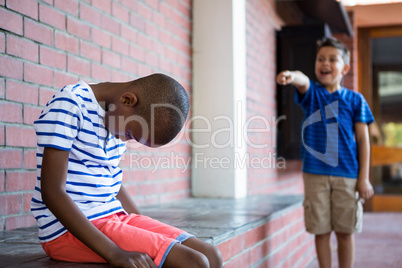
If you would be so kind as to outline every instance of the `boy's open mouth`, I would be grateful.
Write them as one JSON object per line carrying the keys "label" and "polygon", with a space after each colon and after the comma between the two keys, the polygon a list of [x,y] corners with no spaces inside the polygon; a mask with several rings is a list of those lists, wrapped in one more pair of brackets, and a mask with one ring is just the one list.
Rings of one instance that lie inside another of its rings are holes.
{"label": "boy's open mouth", "polygon": [[331,74],[331,71],[325,70],[327,71],[321,71],[322,76],[323,75],[326,75]]}

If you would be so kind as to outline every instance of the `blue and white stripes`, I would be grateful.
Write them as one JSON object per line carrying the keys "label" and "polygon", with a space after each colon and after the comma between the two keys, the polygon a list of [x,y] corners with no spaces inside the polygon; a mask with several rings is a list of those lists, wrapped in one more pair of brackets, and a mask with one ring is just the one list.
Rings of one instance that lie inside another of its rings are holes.
{"label": "blue and white stripes", "polygon": [[41,191],[40,178],[43,152],[45,147],[51,147],[63,150],[69,151],[69,158],[66,191],[75,203],[91,221],[123,210],[121,204],[115,197],[120,189],[122,178],[122,172],[118,165],[126,149],[125,143],[111,135],[105,128],[103,122],[105,112],[98,103],[90,87],[85,83],[81,81],[79,83],[65,87],[54,95],[42,112],[39,118],[34,124],[38,140],[37,157],[37,182],[31,204],[31,211],[39,226],[39,237],[42,242],[51,241],[67,231],[47,208],[41,199]]}

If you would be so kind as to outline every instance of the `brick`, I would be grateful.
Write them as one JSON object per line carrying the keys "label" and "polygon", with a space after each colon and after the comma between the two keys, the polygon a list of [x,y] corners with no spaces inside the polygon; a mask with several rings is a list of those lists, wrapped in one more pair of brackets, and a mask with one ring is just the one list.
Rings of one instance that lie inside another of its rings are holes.
{"label": "brick", "polygon": [[49,27],[34,21],[30,19],[24,19],[24,36],[28,38],[39,42],[50,46],[53,46],[53,30]]}
{"label": "brick", "polygon": [[155,67],[159,65],[158,60],[158,56],[153,52],[146,52],[145,57],[147,65],[148,64],[152,66],[156,66]]}
{"label": "brick", "polygon": [[22,123],[22,105],[20,104],[2,101],[0,101],[0,121],[3,122],[18,123]]}
{"label": "brick", "polygon": [[6,171],[6,192],[25,191],[33,190],[36,182],[36,171]]}
{"label": "brick", "polygon": [[62,72],[54,71],[54,87],[59,88],[61,88],[65,86],[66,85],[72,84],[77,82],[79,79],[77,75],[70,74]]}
{"label": "brick", "polygon": [[0,216],[15,214],[21,213],[22,211],[22,198],[21,194],[10,194],[6,195],[1,195],[0,198],[0,204],[2,204],[0,207]]}
{"label": "brick", "polygon": [[4,171],[0,171],[0,193],[4,192],[5,190],[5,173]]}
{"label": "brick", "polygon": [[78,1],[74,0],[54,0],[54,6],[59,9],[73,15],[77,17],[78,15],[79,9],[79,5]]}
{"label": "brick", "polygon": [[121,56],[118,54],[110,51],[104,50],[102,52],[102,63],[109,66],[116,68],[120,68],[121,66]]}
{"label": "brick", "polygon": [[128,9],[126,8],[125,8],[118,3],[114,2],[112,2],[112,15],[113,17],[118,19],[126,23],[129,23],[130,13]]}
{"label": "brick", "polygon": [[8,54],[23,58],[31,61],[38,62],[38,45],[26,39],[12,35],[7,35],[7,54]]}
{"label": "brick", "polygon": [[123,57],[122,60],[122,67],[121,65],[122,70],[126,71],[130,73],[137,73],[137,70],[138,66],[137,62],[130,59],[126,57]]}
{"label": "brick", "polygon": [[109,48],[110,50],[111,46],[111,36],[101,30],[95,29],[97,28],[92,28],[92,42],[93,42],[101,46],[102,47]]}
{"label": "brick", "polygon": [[62,30],[64,31],[66,28],[66,15],[55,9],[46,5],[40,4],[39,7],[39,20],[44,23]]}
{"label": "brick", "polygon": [[84,41],[80,41],[80,55],[83,57],[99,62],[101,61],[101,49],[100,47]]}
{"label": "brick", "polygon": [[97,8],[109,14],[111,13],[111,1],[92,1],[92,5]]}
{"label": "brick", "polygon": [[33,125],[34,121],[37,120],[42,110],[42,108],[41,107],[37,107],[26,105],[24,105],[23,114],[23,122],[24,124]]}
{"label": "brick", "polygon": [[91,77],[92,77],[101,81],[109,81],[111,78],[111,71],[107,67],[94,63],[92,63],[91,68]]}
{"label": "brick", "polygon": [[5,96],[5,82],[4,78],[0,78],[0,97],[2,100]]}
{"label": "brick", "polygon": [[65,33],[57,32],[55,34],[55,47],[62,50],[76,54],[80,53],[79,52],[79,44],[78,39],[72,36],[66,35]]}
{"label": "brick", "polygon": [[66,53],[46,47],[47,46],[40,46],[40,65],[44,65],[58,69],[65,70],[67,69],[67,60]]}
{"label": "brick", "polygon": [[158,0],[146,0],[146,4],[150,6],[151,7],[153,8],[151,9],[158,10],[159,6],[158,5]]}
{"label": "brick", "polygon": [[89,6],[82,4],[80,6],[80,18],[96,26],[101,27],[101,13],[93,8]]}
{"label": "brick", "polygon": [[123,73],[119,71],[113,70],[112,72],[112,76],[111,81],[116,82],[126,82],[133,79],[133,78],[125,73]]}
{"label": "brick", "polygon": [[138,69],[137,73],[140,77],[142,76],[146,76],[152,74],[154,72],[149,66],[142,64],[138,64]]}
{"label": "brick", "polygon": [[9,217],[6,218],[5,226],[5,230],[10,230],[18,228],[30,227],[35,225],[35,220],[33,216],[30,213],[26,215],[21,215],[17,216]]}
{"label": "brick", "polygon": [[[180,13],[186,18],[191,18],[191,10],[190,6],[185,4],[181,2],[179,2],[178,5],[178,9],[177,9],[179,13]],[[190,28],[187,29],[190,30]]]}
{"label": "brick", "polygon": [[146,35],[154,37],[157,39],[159,38],[159,31],[157,27],[151,23],[149,22],[148,21],[145,25],[145,31]]}
{"label": "brick", "polygon": [[220,251],[221,251],[223,259],[224,262],[231,258],[233,256],[234,256],[243,251],[244,247],[244,233],[240,235],[236,236],[222,243],[217,246]]}
{"label": "brick", "polygon": [[138,37],[138,42],[137,44],[147,50],[151,50],[153,46],[152,44],[152,40],[147,36],[143,34],[139,34]]}
{"label": "brick", "polygon": [[153,46],[152,51],[153,52],[159,56],[161,58],[165,56],[165,45],[161,43],[155,42],[153,42]]}
{"label": "brick", "polygon": [[31,147],[35,147],[36,145],[36,139],[35,132],[33,128],[12,126],[6,126],[6,146],[10,146]]}
{"label": "brick", "polygon": [[120,54],[126,55],[128,56],[129,54],[130,44],[124,40],[121,39],[116,37],[112,37],[112,50]]}
{"label": "brick", "polygon": [[130,27],[129,27],[125,25],[121,25],[121,37],[134,44],[138,43],[137,42],[137,32]]}
{"label": "brick", "polygon": [[130,48],[130,57],[139,61],[144,61],[145,59],[145,53],[144,49],[133,45],[131,45]]}
{"label": "brick", "polygon": [[47,104],[47,103],[53,96],[56,92],[56,90],[50,88],[40,87],[39,90],[39,105],[44,106]]}
{"label": "brick", "polygon": [[68,72],[86,76],[89,77],[90,75],[90,62],[87,60],[81,59],[77,57],[71,56],[69,55],[67,59],[68,59]]}
{"label": "brick", "polygon": [[101,18],[101,29],[112,33],[118,35],[120,34],[120,24],[116,21],[108,16],[102,15]]}
{"label": "brick", "polygon": [[83,39],[89,40],[90,38],[90,27],[86,24],[77,19],[70,17],[68,17],[67,20],[67,31],[72,34],[77,36]]}
{"label": "brick", "polygon": [[133,13],[131,13],[130,20],[130,25],[134,27],[140,31],[143,32],[145,31],[145,20],[137,14]]}
{"label": "brick", "polygon": [[151,20],[152,18],[152,9],[144,4],[145,3],[138,2],[137,9],[137,13],[140,14],[141,14],[141,16],[148,20]]}
{"label": "brick", "polygon": [[6,98],[7,100],[11,100],[23,103],[38,104],[38,87],[33,86],[25,83],[15,82],[11,80],[7,80],[6,85]]}
{"label": "brick", "polygon": [[4,29],[17,34],[22,35],[23,33],[23,17],[20,15],[9,11],[4,9],[0,9],[0,28]]}
{"label": "brick", "polygon": [[[31,200],[33,196],[33,193],[24,193],[23,196],[23,210],[24,214],[26,212],[30,212],[30,206]],[[34,184],[32,185],[35,185],[35,181]],[[31,188],[34,189],[34,187]],[[35,178],[36,180],[36,177]]]}
{"label": "brick", "polygon": [[53,72],[51,69],[41,66],[42,65],[32,64],[28,62],[24,64],[24,80],[27,81],[39,84],[48,86],[52,86],[53,84]]}
{"label": "brick", "polygon": [[[36,157],[36,149],[30,149],[24,148],[24,168],[27,169],[35,169],[37,168]],[[35,134],[34,136],[30,138],[34,139],[36,143],[36,135]]]}
{"label": "brick", "polygon": [[[4,125],[0,125],[0,145],[5,145],[5,129]],[[1,176],[1,172],[0,174]]]}
{"label": "brick", "polygon": [[5,34],[2,32],[0,32],[0,53],[4,53],[5,51]]}
{"label": "brick", "polygon": [[7,1],[7,7],[19,13],[21,13],[32,18],[36,20],[38,19],[38,4],[36,0],[15,0],[11,1]]}
{"label": "brick", "polygon": [[0,76],[2,76],[12,78],[19,80],[22,80],[23,70],[23,65],[21,61],[8,57],[6,57],[2,55],[0,55]]}
{"label": "brick", "polygon": [[158,12],[159,11],[154,10],[153,12],[152,21],[154,23],[158,26],[163,29],[165,26],[165,19],[163,15]]}
{"label": "brick", "polygon": [[137,1],[127,0],[122,0],[121,3],[125,6],[132,11],[136,11],[135,12],[138,10],[137,5],[138,7],[138,3]]}

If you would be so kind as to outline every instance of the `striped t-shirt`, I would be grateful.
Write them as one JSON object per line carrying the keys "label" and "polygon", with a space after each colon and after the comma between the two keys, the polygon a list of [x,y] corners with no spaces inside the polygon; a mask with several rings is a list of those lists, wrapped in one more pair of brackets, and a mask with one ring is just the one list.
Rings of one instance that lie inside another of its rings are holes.
{"label": "striped t-shirt", "polygon": [[121,203],[116,198],[116,194],[119,192],[122,180],[122,170],[118,167],[121,157],[126,149],[125,143],[111,135],[105,128],[103,121],[105,113],[97,101],[91,88],[85,82],[81,81],[74,85],[66,86],[54,95],[42,112],[38,120],[34,122],[37,139],[37,180],[33,197],[31,201],[31,211],[36,220],[39,227],[39,238],[41,242],[48,242],[58,237],[67,231],[63,226],[44,204],[41,197],[41,169],[43,152],[45,147],[52,147],[62,150],[69,151],[68,171],[66,183],[66,192],[89,220],[95,220],[123,210]]}
{"label": "striped t-shirt", "polygon": [[344,87],[330,94],[324,87],[310,80],[310,86],[304,96],[297,92],[295,96],[296,102],[303,108],[304,116],[302,127],[302,145],[303,171],[309,173],[353,178],[357,178],[359,168],[356,139],[355,139],[354,124],[358,122],[369,124],[373,122],[374,118],[367,103],[362,94],[349,90]]}

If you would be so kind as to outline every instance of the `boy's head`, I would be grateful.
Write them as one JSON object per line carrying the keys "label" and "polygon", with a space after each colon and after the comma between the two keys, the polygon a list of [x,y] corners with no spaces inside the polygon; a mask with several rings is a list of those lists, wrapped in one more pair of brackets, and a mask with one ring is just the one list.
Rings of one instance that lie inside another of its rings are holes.
{"label": "boy's head", "polygon": [[321,48],[326,47],[332,47],[337,49],[341,51],[342,57],[343,60],[345,65],[350,65],[350,52],[346,45],[334,38],[328,37],[322,39],[317,41],[317,54]]}
{"label": "boy's head", "polygon": [[350,67],[349,63],[350,61],[350,55],[349,51],[346,46],[337,40],[333,38],[326,38],[317,42],[317,51],[315,67],[315,72],[316,76],[319,81],[328,91],[333,92],[334,90],[338,90],[341,86],[341,81],[344,75],[349,71]]}
{"label": "boy's head", "polygon": [[[116,105],[115,109],[109,114],[108,125],[115,125],[113,134],[124,140],[134,139],[143,144],[150,147],[158,147],[166,144],[172,140],[179,132],[183,126],[189,111],[189,98],[184,88],[175,79],[163,74],[154,74],[137,79],[128,83],[127,89],[123,91],[119,100]],[[116,121],[111,124],[111,118]]]}

